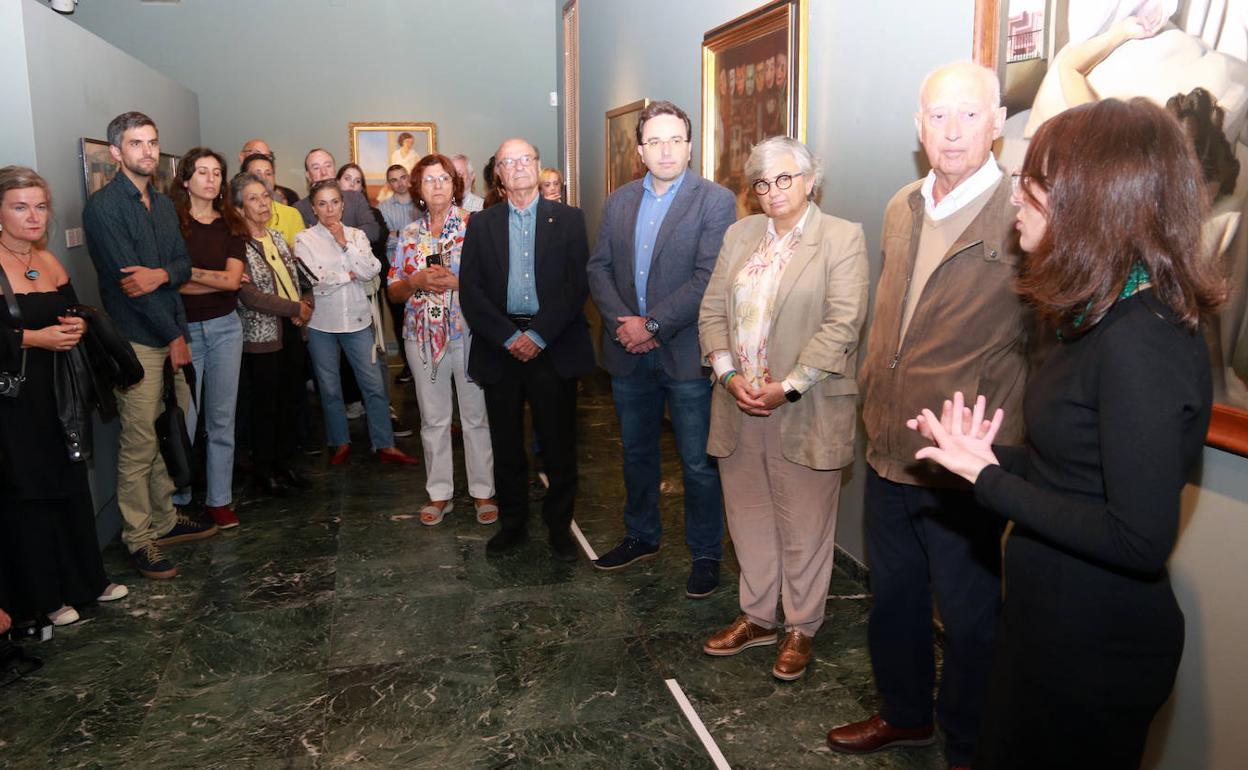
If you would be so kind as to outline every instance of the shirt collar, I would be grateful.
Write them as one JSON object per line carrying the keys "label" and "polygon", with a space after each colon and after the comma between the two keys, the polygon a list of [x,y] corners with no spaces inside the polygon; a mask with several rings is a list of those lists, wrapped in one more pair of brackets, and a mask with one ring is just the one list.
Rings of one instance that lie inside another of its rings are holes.
{"label": "shirt collar", "polygon": [[534,199],[532,203],[527,206],[523,209],[517,209],[510,199],[507,201],[510,212],[513,215],[521,216],[532,215],[535,211],[538,204],[542,197],[539,192]]}
{"label": "shirt collar", "polygon": [[[134,184],[126,174],[118,170],[113,178],[119,182],[128,196],[141,200],[142,193]],[[155,192],[154,188],[149,177],[148,186],[150,192]]]}
{"label": "shirt collar", "polygon": [[[673,181],[667,191],[662,195],[667,195],[668,193],[675,194],[679,189],[688,173],[687,167],[677,179]],[[653,176],[651,172],[647,172],[643,179],[643,187],[645,191],[656,197],[661,197],[655,192],[653,184]]]}
{"label": "shirt collar", "polygon": [[929,172],[922,185],[920,191],[924,200],[926,214],[934,220],[938,221],[952,215],[997,183],[1004,174],[991,153],[982,167],[967,179],[952,190],[938,203],[934,202],[933,193],[935,175],[933,171]]}
{"label": "shirt collar", "polygon": [[[803,215],[791,232],[795,238],[800,236],[814,206],[813,202],[808,202],[808,205]],[[768,217],[767,234],[770,236],[775,237],[777,234],[775,229],[774,220]]]}

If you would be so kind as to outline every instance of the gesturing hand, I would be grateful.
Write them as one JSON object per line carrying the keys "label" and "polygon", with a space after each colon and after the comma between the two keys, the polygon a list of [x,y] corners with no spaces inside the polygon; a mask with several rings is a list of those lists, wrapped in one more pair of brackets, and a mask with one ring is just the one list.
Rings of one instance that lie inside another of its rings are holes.
{"label": "gesturing hand", "polygon": [[974,484],[984,467],[999,464],[990,446],[1002,424],[1004,411],[997,408],[991,420],[985,420],[986,402],[984,395],[977,396],[973,411],[965,407],[963,393],[959,391],[954,394],[952,401],[945,400],[940,419],[929,409],[924,409],[921,414],[907,421],[907,427],[934,441],[936,446],[924,447],[915,454],[916,459],[929,459]]}

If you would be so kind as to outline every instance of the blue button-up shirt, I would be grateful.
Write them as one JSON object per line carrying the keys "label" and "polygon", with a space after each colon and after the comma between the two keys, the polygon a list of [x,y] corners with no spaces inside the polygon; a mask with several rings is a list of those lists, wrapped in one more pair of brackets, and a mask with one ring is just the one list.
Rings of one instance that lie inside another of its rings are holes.
{"label": "blue button-up shirt", "polygon": [[[518,209],[509,200],[509,262],[507,288],[507,314],[512,315],[536,315],[539,307],[535,276],[535,254],[536,212],[540,196],[536,196],[530,205],[523,209]],[[526,334],[540,347],[545,348],[545,343],[537,332],[530,330]],[[505,343],[509,347],[521,334],[518,330]]]}
{"label": "blue button-up shirt", "polygon": [[643,181],[643,194],[639,209],[634,235],[634,279],[639,311],[642,316],[647,316],[646,290],[655,246],[660,229],[685,176],[687,170],[671,184],[667,191],[660,195],[655,193],[653,185],[653,177],[651,173],[646,174]]}
{"label": "blue button-up shirt", "polygon": [[[124,173],[118,172],[110,182],[90,197],[83,212],[83,220],[89,254],[95,265],[102,302],[117,327],[129,341],[150,347],[164,347],[178,337],[187,335],[187,322],[184,307],[178,289],[190,276],[190,260],[181,232],[178,216],[171,200],[151,187],[149,191],[150,209],[143,205],[141,193]],[[119,284],[125,276],[121,269],[130,266],[165,269],[170,280],[147,294],[129,298]]]}

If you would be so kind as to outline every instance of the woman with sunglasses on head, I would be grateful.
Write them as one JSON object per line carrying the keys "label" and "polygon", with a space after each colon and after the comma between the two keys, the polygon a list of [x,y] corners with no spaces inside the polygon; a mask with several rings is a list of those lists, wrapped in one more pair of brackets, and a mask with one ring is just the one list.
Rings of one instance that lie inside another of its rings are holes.
{"label": "woman with sunglasses on head", "polygon": [[1201,224],[1208,197],[1198,164],[1180,125],[1160,107],[1144,99],[1110,100],[1074,107],[1047,120],[1032,138],[1015,191],[1020,244],[1028,254],[1019,289],[1057,334],[1057,347],[1031,375],[1023,405],[1028,444],[1018,448],[991,445],[1003,413],[988,416],[981,398],[968,409],[960,392],[944,403],[940,416],[927,409],[907,423],[935,443],[917,452],[971,482],[979,504],[1014,522],[1005,547],[1005,595],[988,699],[973,767],[1138,769],[1151,720],[1170,695],[1183,648],[1184,624],[1165,566],[1178,534],[1181,490],[1202,449],[1211,413],[1211,370],[1200,320],[1220,307],[1226,286],[1202,256]]}
{"label": "woman with sunglasses on head", "polygon": [[113,601],[129,594],[125,586],[110,583],[102,562],[95,526],[95,508],[88,483],[87,463],[71,458],[59,415],[54,376],[55,358],[77,347],[87,329],[85,320],[68,312],[79,301],[62,264],[45,248],[52,203],[48,183],[30,168],[16,166],[0,167],[0,266],[6,283],[0,295],[0,574],[0,583],[10,590],[3,608],[19,623],[45,616],[58,627],[80,620],[77,608],[95,601]]}
{"label": "woman with sunglasses on head", "polygon": [[[222,155],[206,147],[195,147],[182,157],[171,192],[192,265],[191,278],[180,288],[188,322],[195,379],[195,396],[187,407],[187,426],[194,441],[199,411],[203,411],[207,438],[205,511],[220,530],[238,526],[239,521],[233,509],[233,475],[237,395],[243,348],[243,327],[236,310],[237,294],[245,272],[245,225],[232,206],[226,191],[226,163]],[[191,503],[191,490],[186,488],[173,497],[176,504],[183,507]]]}
{"label": "woman with sunglasses on head", "polygon": [[813,199],[822,178],[821,162],[804,144],[787,137],[774,137],[754,146],[745,165],[746,177],[763,213],[740,220],[729,228],[700,307],[699,334],[702,352],[709,359],[721,387],[714,389],[707,453],[719,458],[728,527],[740,567],[740,614],[734,622],[705,641],[704,652],[717,656],[734,655],[752,646],[776,644],[778,636],[777,605],[784,606],[783,639],[771,673],[785,681],[800,678],[812,656],[812,639],[822,624],[832,569],[841,469],[852,462],[856,420],[856,364],[860,330],[866,313],[868,266],[862,226],[820,212]]}

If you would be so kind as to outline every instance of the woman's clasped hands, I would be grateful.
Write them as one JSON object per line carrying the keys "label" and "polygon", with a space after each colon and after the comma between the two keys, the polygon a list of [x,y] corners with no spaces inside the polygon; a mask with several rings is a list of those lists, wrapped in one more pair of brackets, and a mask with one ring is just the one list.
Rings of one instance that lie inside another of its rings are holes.
{"label": "woman's clasped hands", "polygon": [[906,425],[934,443],[934,446],[924,447],[915,454],[916,459],[929,459],[974,484],[985,466],[1000,464],[992,450],[992,444],[1004,418],[1004,410],[997,408],[990,420],[985,418],[986,400],[983,395],[976,396],[973,410],[965,406],[963,392],[954,392],[952,400],[945,399],[939,419],[930,409],[925,409],[917,416],[906,421]]}

